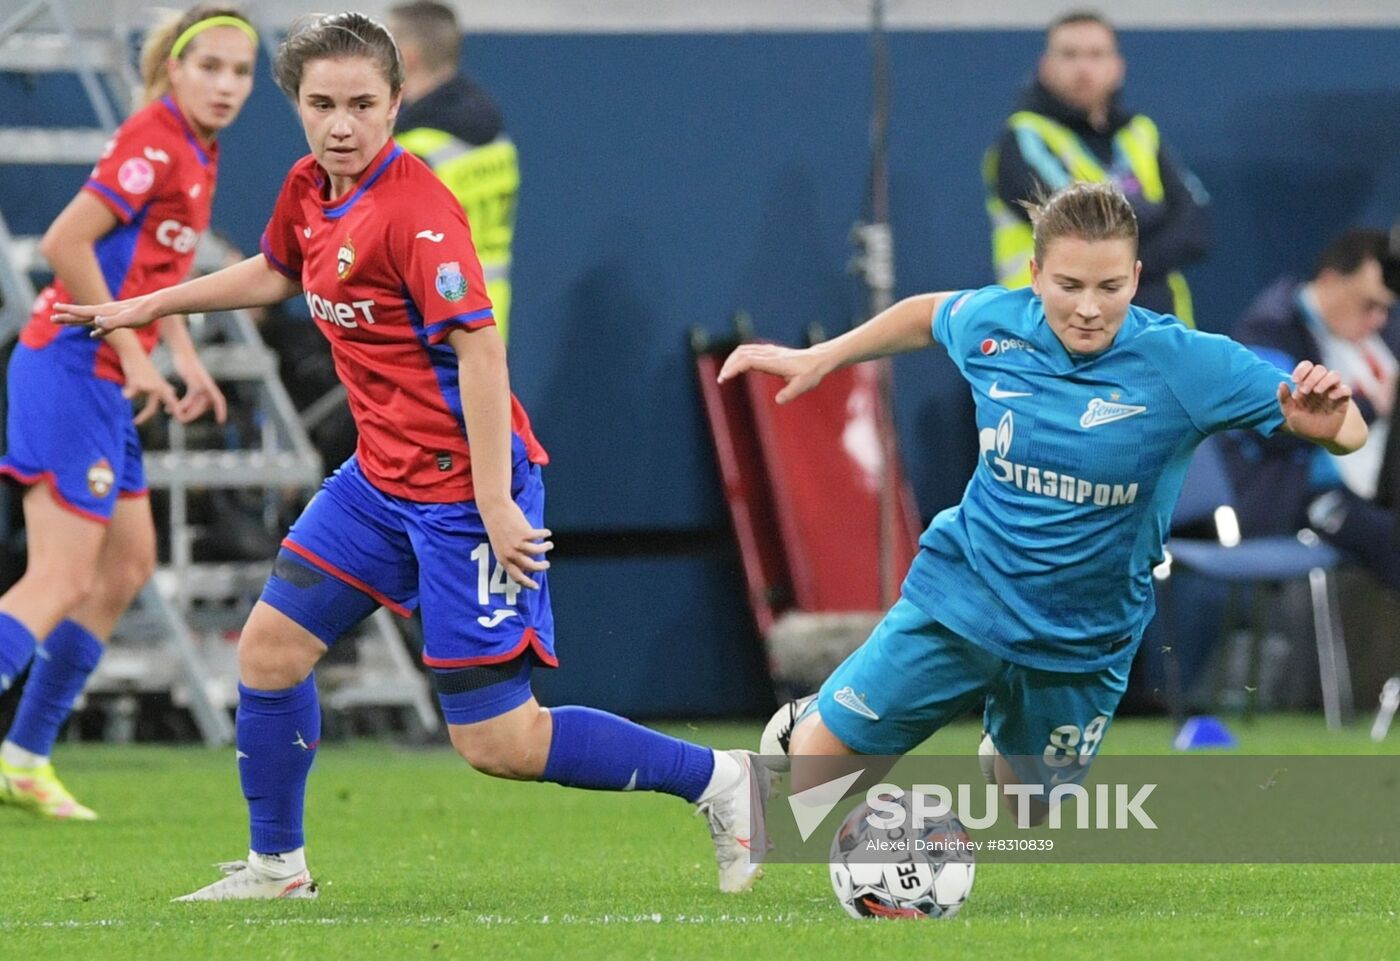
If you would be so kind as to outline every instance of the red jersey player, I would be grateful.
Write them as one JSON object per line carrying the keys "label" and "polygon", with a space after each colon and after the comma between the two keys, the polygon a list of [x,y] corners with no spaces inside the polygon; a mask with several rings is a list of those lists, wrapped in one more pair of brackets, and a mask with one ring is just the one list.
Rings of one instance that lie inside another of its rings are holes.
{"label": "red jersey player", "polygon": [[[93,819],[93,811],[76,802],[54,774],[48,754],[116,622],[149,577],[156,559],[155,534],[129,397],[146,398],[136,424],[152,416],[160,404],[184,422],[212,409],[222,422],[225,400],[197,357],[181,317],[99,343],[78,330],[56,326],[50,319],[54,302],[96,302],[143,294],[177,282],[189,272],[199,234],[208,226],[217,172],[216,134],[234,120],[251,90],[257,45],[254,30],[235,8],[204,5],[169,20],[149,35],[142,58],[148,104],[120,126],[85,185],[50,227],[40,246],[55,270],[56,281],[41,294],[8,367],[8,452],[0,463],[0,474],[27,487],[23,502],[28,542],[27,574],[0,599],[0,690],[15,680],[42,640],[12,727],[0,749],[0,799],[53,818]],[[162,333],[188,391],[180,400],[146,356]]]}
{"label": "red jersey player", "polygon": [[252,825],[249,857],[230,866],[226,877],[187,896],[190,901],[316,896],[305,859],[302,817],[305,788],[319,736],[319,707],[311,670],[332,643],[381,604],[400,613],[422,608],[425,650],[454,747],[476,769],[504,778],[539,780],[595,789],[662,791],[696,803],[708,814],[723,891],[746,890],[761,873],[748,852],[760,825],[767,777],[746,752],[711,751],[586,707],[541,708],[531,692],[531,670],[556,664],[548,586],[541,469],[547,459],[508,383],[505,356],[462,208],[428,168],[390,140],[404,78],[398,51],[382,25],[357,13],[341,13],[303,23],[290,34],[275,64],[278,82],[295,104],[313,153],[291,169],[256,257],[207,277],[137,299],[88,307],[57,306],[64,323],[94,323],[101,333],[136,326],[173,311],[254,306],[303,293],[331,346],[360,434],[357,453],[332,476],[292,528],[240,639],[239,769]]}

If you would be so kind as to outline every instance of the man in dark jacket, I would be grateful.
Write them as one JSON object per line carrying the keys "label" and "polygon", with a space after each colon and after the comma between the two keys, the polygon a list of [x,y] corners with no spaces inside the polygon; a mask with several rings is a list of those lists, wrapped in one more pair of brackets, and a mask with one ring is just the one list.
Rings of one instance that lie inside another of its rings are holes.
{"label": "man in dark jacket", "polygon": [[1259,295],[1234,331],[1235,338],[1287,370],[1306,358],[1340,372],[1370,428],[1370,440],[1362,450],[1340,459],[1316,448],[1306,450],[1281,432],[1267,439],[1244,431],[1227,436],[1226,459],[1236,491],[1241,532],[1247,536],[1290,534],[1308,526],[1351,553],[1388,585],[1400,590],[1400,536],[1393,493],[1400,442],[1392,436],[1399,371],[1397,325],[1388,323],[1400,293],[1400,250],[1391,252],[1385,232],[1354,228],[1334,239],[1321,254],[1310,281],[1282,277]]}
{"label": "man in dark jacket", "polygon": [[459,71],[462,36],[451,8],[434,0],[416,0],[389,8],[389,27],[400,48],[405,67],[404,100],[397,122],[397,143],[424,160],[462,204],[470,226],[500,333],[507,336],[511,298],[511,252],[520,175],[516,148],[506,133],[499,108],[485,90]]}
{"label": "man in dark jacket", "polygon": [[1030,285],[1031,225],[1022,203],[1074,181],[1114,181],[1124,192],[1138,216],[1143,269],[1135,304],[1163,313],[1173,313],[1189,326],[1195,326],[1189,289],[1179,269],[1206,256],[1209,242],[1207,196],[1192,173],[1175,162],[1162,143],[1156,124],[1145,115],[1131,115],[1117,102],[1125,72],[1112,24],[1094,12],[1073,12],[1060,17],[1049,27],[1037,74],[996,145],[988,151],[984,163],[988,211],[992,221],[994,266],[997,282],[1013,288]]}

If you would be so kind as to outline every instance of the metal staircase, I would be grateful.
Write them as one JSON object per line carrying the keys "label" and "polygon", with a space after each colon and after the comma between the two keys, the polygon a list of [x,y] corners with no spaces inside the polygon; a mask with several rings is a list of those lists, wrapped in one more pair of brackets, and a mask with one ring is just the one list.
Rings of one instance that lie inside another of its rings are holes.
{"label": "metal staircase", "polygon": [[131,107],[132,94],[140,80],[130,62],[125,39],[131,32],[122,28],[125,4],[119,0],[112,5],[115,16],[112,28],[96,32],[78,31],[64,0],[30,0],[0,23],[0,71],[28,74],[53,73],[77,74],[95,116],[96,126],[73,127],[25,127],[0,130],[0,164],[94,163],[100,156],[108,137]]}
{"label": "metal staircase", "polygon": [[[138,696],[165,692],[176,705],[187,708],[207,745],[229,744],[234,736],[229,711],[237,702],[236,635],[270,571],[272,557],[254,562],[195,562],[194,545],[202,530],[191,521],[191,497],[210,489],[261,492],[270,525],[284,496],[310,496],[325,474],[306,427],[279,379],[277,357],[266,346],[248,313],[237,311],[188,319],[205,366],[227,391],[235,384],[256,430],[255,445],[233,450],[196,448],[191,431],[171,420],[167,449],[147,451],[145,461],[149,489],[168,494],[170,556],[118,626],[108,652],[84,694],[111,699],[107,736],[120,740],[132,737]],[[64,0],[33,0],[0,21],[0,72],[65,72],[78,74],[98,125],[84,128],[0,128],[0,165],[91,165],[130,105],[138,80],[131,63],[123,0],[113,0],[110,27],[102,32],[78,31]],[[425,680],[413,665],[392,615],[381,609],[318,670],[323,706],[330,711],[375,708],[404,709],[420,731],[434,731],[440,723]],[[27,320],[35,291],[30,275],[46,270],[35,239],[11,236],[0,214],[0,344],[13,337]],[[207,236],[197,253],[197,268],[218,269],[230,251]],[[170,372],[169,360],[159,350],[155,360]]]}

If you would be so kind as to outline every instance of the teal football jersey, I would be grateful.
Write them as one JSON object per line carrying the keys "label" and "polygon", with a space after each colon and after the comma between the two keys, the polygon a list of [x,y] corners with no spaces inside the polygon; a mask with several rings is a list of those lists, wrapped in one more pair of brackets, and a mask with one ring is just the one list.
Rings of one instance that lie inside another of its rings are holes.
{"label": "teal football jersey", "polygon": [[979,437],[980,459],[960,504],[937,515],[920,540],[920,549],[904,585],[904,595],[949,628],[1010,661],[1045,670],[1090,672],[1131,657],[1155,611],[1151,571],[1161,560],[1171,517],[1193,450],[1210,433],[1243,427],[1269,434],[1283,423],[1276,390],[1287,375],[1227,337],[1187,329],[1173,318],[1132,307],[1112,346],[1097,355],[1071,355],[1049,328],[1040,299],[1031,291],[989,287],[950,296],[933,319],[933,335],[947,350],[972,389]]}

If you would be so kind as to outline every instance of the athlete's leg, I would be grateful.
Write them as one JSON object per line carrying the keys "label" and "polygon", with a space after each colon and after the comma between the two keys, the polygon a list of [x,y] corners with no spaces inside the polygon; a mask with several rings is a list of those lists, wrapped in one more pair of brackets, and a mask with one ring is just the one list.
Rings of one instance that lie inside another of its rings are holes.
{"label": "athlete's leg", "polygon": [[847,790],[847,795],[858,795],[869,787],[884,781],[900,759],[899,755],[891,754],[868,755],[853,749],[840,740],[824,723],[820,712],[814,701],[799,719],[791,734],[789,750],[791,776],[788,789],[793,795],[851,773],[853,765],[840,759],[856,756],[862,757],[861,766],[863,773]]}
{"label": "athlete's leg", "polygon": [[[727,755],[654,731],[613,714],[575,705],[544,710],[528,691],[528,669],[523,689],[526,700],[498,715],[469,723],[449,723],[449,735],[459,754],[478,771],[497,777],[519,780],[544,780],[568,786],[614,791],[643,790],[671,794],[693,803],[703,800],[708,789],[718,789],[740,777],[740,766]],[[713,785],[717,766],[721,783]]]}
{"label": "athlete's leg", "polygon": [[27,490],[23,500],[28,546],[26,572],[0,599],[0,689],[10,686],[33,655],[38,641],[44,639],[87,595],[95,583],[98,559],[107,530],[101,522],[63,508],[46,483],[36,483]]}
{"label": "athlete's leg", "polygon": [[239,702],[236,719],[236,752],[241,786],[249,811],[250,835],[248,859],[227,864],[225,877],[177,900],[188,901],[273,899],[315,897],[317,892],[306,865],[303,823],[306,786],[320,737],[320,710],[312,669],[328,648],[318,637],[267,602],[268,591],[254,607],[239,639]]}
{"label": "athlete's leg", "polygon": [[[64,508],[46,483],[34,484],[23,500],[29,554],[26,573],[0,600],[0,690],[9,686],[35,654],[33,667],[11,729],[0,747],[0,799],[45,817],[63,820],[93,820],[96,813],[76,801],[54,772],[47,756],[57,732],[100,653],[100,647],[62,618],[83,601],[92,587],[106,529],[99,521]],[[35,639],[47,639],[41,647]]]}
{"label": "athlete's leg", "polygon": [[320,738],[320,709],[312,669],[333,643],[385,602],[402,612],[411,601],[416,569],[406,538],[399,542],[393,528],[374,515],[373,496],[352,460],[313,499],[289,533],[261,597],[249,617],[239,641],[240,678],[236,736],[240,781],[249,810],[250,836],[248,861],[231,863],[226,877],[178,900],[200,901],[316,897],[316,889],[306,866],[303,822],[306,787]]}
{"label": "athlete's leg", "polygon": [[[847,773],[847,766],[840,763],[827,765],[820,762],[820,758],[838,758],[856,756],[862,754],[844,743],[826,725],[815,703],[799,720],[792,733],[789,750],[790,758],[798,759],[792,767],[791,793],[798,793]],[[887,759],[877,771],[867,771],[879,781],[894,765],[895,759],[885,755],[880,756]]]}
{"label": "athlete's leg", "polygon": [[474,768],[493,776],[521,780],[540,780],[586,789],[620,791],[640,790],[667,793],[697,804],[707,816],[715,846],[721,891],[746,891],[762,874],[750,856],[756,838],[762,838],[761,812],[768,788],[767,772],[753,764],[748,753],[717,751],[656,732],[608,712],[577,706],[543,709],[530,693],[531,653],[502,664],[433,671],[454,747]]}
{"label": "athlete's leg", "polygon": [[[23,500],[28,546],[27,570],[22,578],[0,599],[0,689],[13,682],[36,648],[93,589],[99,569],[99,558],[119,493],[126,479],[127,446],[134,443],[138,455],[134,474],[139,481],[139,446],[131,421],[130,406],[119,386],[53,363],[53,353],[37,352],[20,345],[15,348],[7,372],[6,454],[0,460],[0,474],[27,487]],[[64,399],[60,410],[55,398]]]}
{"label": "athlete's leg", "polygon": [[[57,735],[71,712],[73,704],[103,654],[103,647],[118,620],[153,572],[156,561],[155,534],[148,497],[142,496],[118,500],[102,543],[91,590],[46,637],[37,657],[3,749],[8,754],[16,746],[28,753],[26,767],[46,764]],[[18,764],[17,759],[6,756],[6,760]]]}
{"label": "athlete's leg", "polygon": [[[493,555],[485,527],[473,503],[454,505],[403,505],[401,511],[417,562],[424,631],[424,661],[431,669],[454,747],[475,768],[499,777],[545,781],[597,790],[666,792],[700,805],[708,816],[716,846],[722,891],[745,890],[760,875],[746,848],[761,825],[751,820],[750,787],[758,784],[766,794],[766,771],[756,770],[746,752],[718,752],[643,727],[608,712],[573,705],[544,710],[532,696],[529,676],[535,664],[555,666],[553,621],[547,571],[536,575],[538,588],[526,589],[509,581]],[[544,490],[538,466],[518,463],[511,494],[532,525],[543,526]]]}
{"label": "athlete's leg", "polygon": [[263,601],[256,603],[239,640],[240,679],[236,734],[240,778],[250,814],[250,851],[271,856],[300,849],[304,845],[303,818],[305,788],[320,738],[320,710],[312,669],[328,649],[322,641],[285,614]]}
{"label": "athlete's leg", "polygon": [[[703,799],[712,779],[726,784],[740,779],[740,765],[729,757],[641,727],[614,714],[583,707],[541,708],[530,693],[530,672],[534,664],[556,665],[553,644],[554,627],[547,572],[540,573],[535,590],[510,583],[492,553],[484,525],[473,503],[453,507],[405,508],[409,536],[418,565],[424,632],[424,661],[432,670],[454,745],[467,761],[486,773],[514,779],[544,779],[567,785],[604,790],[657,790],[695,802]],[[511,495],[530,522],[538,527],[544,524],[544,489],[539,468],[523,463],[516,468]]]}
{"label": "athlete's leg", "polygon": [[[1116,665],[1089,673],[1056,672],[1009,664],[988,696],[983,725],[996,752],[995,771],[1010,812],[1029,825],[1042,823],[1050,811],[1042,800],[1057,785],[1082,782],[1101,744],[1127,686],[1131,657]],[[1028,785],[1037,790],[1036,795],[1005,792],[1007,785]],[[1029,800],[1023,812],[1021,796]]]}
{"label": "athlete's leg", "polygon": [[153,574],[156,566],[156,535],[149,497],[144,495],[119,498],[114,509],[100,557],[92,589],[84,599],[69,615],[69,620],[75,621],[104,643],[122,616]]}
{"label": "athlete's leg", "polygon": [[[14,675],[14,656],[41,640],[13,725],[0,748],[0,781],[5,799],[47,817],[92,820],[94,812],[76,802],[54,773],[48,757],[57,734],[102,654],[102,643],[135,588],[146,580],[154,564],[154,536],[147,503],[120,503],[120,495],[145,492],[140,447],[127,403],[117,385],[75,373],[20,346],[9,367],[7,449],[0,471],[29,486],[24,503],[29,550],[27,573],[0,602],[0,688]],[[59,396],[69,405],[63,412],[54,407]],[[99,612],[97,616],[74,620],[76,614]]]}
{"label": "athlete's leg", "polygon": [[845,744],[829,730],[823,722],[819,710],[813,710],[799,721],[793,732],[790,753],[801,756],[853,756],[859,753]]}
{"label": "athlete's leg", "polygon": [[250,615],[239,642],[240,692],[237,731],[240,776],[250,811],[252,852],[262,856],[298,851],[304,843],[302,820],[306,784],[320,737],[320,712],[312,669],[331,645],[384,602],[406,611],[400,602],[411,597],[417,574],[407,540],[379,510],[380,494],[368,485],[352,459],[327,482],[290,530],[261,598]]}
{"label": "athlete's leg", "polygon": [[887,759],[868,770],[861,784],[881,779],[898,759],[950,721],[973,708],[982,697],[999,661],[938,623],[913,603],[901,598],[867,640],[832,673],[793,730],[789,754],[794,758],[792,790],[797,793],[847,771],[847,765],[828,766],[799,759],[863,754]]}

